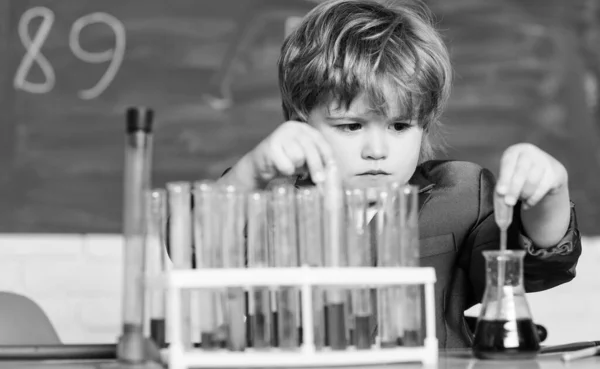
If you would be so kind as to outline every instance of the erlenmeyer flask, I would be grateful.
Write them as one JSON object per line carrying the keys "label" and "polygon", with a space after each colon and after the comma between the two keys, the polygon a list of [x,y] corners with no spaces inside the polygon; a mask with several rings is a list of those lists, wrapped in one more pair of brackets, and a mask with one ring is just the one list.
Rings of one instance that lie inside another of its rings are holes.
{"label": "erlenmeyer flask", "polygon": [[473,350],[475,356],[482,359],[522,359],[535,357],[540,348],[537,330],[533,322],[529,306],[526,299],[523,281],[523,259],[526,251],[518,250],[509,250],[505,251],[484,251],[483,254],[486,260],[486,288],[482,303],[482,307],[476,328]]}

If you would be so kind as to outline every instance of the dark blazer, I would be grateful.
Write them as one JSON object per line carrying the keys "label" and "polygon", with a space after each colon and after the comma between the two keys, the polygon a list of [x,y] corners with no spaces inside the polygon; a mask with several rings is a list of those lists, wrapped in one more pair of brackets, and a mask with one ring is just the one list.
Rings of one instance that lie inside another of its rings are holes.
{"label": "dark blazer", "polygon": [[[495,223],[493,211],[493,195],[495,180],[491,172],[472,163],[453,161],[428,161],[419,166],[409,182],[421,187],[419,195],[420,259],[421,265],[435,268],[437,280],[435,287],[436,328],[440,347],[445,348],[471,347],[472,343],[472,333],[467,326],[463,312],[481,301],[485,288],[485,261],[481,251],[499,249],[499,230]],[[508,232],[508,249],[525,249],[524,270],[525,288],[527,292],[542,291],[569,281],[575,277],[575,267],[581,252],[581,243],[573,204],[571,204],[571,224],[563,239],[555,246],[548,249],[537,249],[523,232],[520,217],[520,203],[515,208],[512,224]]]}

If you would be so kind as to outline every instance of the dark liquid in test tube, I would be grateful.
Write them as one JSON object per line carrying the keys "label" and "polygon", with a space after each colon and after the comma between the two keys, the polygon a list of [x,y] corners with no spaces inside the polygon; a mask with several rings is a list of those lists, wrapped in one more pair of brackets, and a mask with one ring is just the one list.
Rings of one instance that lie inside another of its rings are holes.
{"label": "dark liquid in test tube", "polygon": [[271,328],[272,324],[271,322],[270,299],[270,291],[266,288],[258,288],[250,292],[252,293],[250,295],[253,300],[251,312],[248,316],[248,319],[249,343],[253,348],[268,348],[272,346],[271,337],[272,339]]}
{"label": "dark liquid in test tube", "polygon": [[269,334],[264,330],[271,328],[265,326],[265,314],[254,314],[249,316],[249,324],[251,335],[250,341],[249,343],[251,347],[256,348],[261,348],[270,347],[271,342],[266,342],[264,338]]}
{"label": "dark liquid in test tube", "polygon": [[327,332],[329,340],[329,345],[332,350],[342,350],[346,349],[348,344],[347,339],[346,316],[344,303],[329,303],[327,306]]}
{"label": "dark liquid in test tube", "polygon": [[150,319],[150,334],[152,339],[156,344],[157,346],[162,348],[166,346],[165,323],[165,319]]}
{"label": "dark liquid in test tube", "polygon": [[216,339],[216,337],[215,333],[211,332],[201,332],[201,343],[200,347],[203,349],[208,350],[218,348],[222,347],[221,346],[221,345]]}
{"label": "dark liquid in test tube", "polygon": [[370,315],[364,316],[357,315],[355,318],[355,327],[353,336],[353,340],[354,344],[357,349],[367,349],[371,348],[373,327],[372,326],[373,319]]}
{"label": "dark liquid in test tube", "polygon": [[405,330],[404,333],[403,339],[400,345],[412,347],[422,345],[422,336],[419,331],[415,330]]}

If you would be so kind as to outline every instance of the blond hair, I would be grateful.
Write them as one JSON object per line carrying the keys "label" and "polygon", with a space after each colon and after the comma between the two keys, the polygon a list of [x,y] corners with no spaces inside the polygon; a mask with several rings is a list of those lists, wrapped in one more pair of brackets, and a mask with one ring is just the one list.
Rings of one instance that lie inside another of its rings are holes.
{"label": "blond hair", "polygon": [[[449,98],[452,74],[448,52],[439,34],[434,27],[430,14],[424,4],[414,1],[410,4],[398,1],[350,0],[334,0],[321,3],[309,12],[299,25],[285,40],[278,63],[279,69],[279,82],[285,119],[306,120],[311,110],[333,100],[348,107],[360,93],[366,94],[374,108],[386,115],[387,111],[385,87],[391,87],[408,118],[416,118],[419,125],[424,129],[426,137],[439,126],[439,118]],[[427,138],[422,144],[422,157],[427,158],[433,157],[433,150]]]}

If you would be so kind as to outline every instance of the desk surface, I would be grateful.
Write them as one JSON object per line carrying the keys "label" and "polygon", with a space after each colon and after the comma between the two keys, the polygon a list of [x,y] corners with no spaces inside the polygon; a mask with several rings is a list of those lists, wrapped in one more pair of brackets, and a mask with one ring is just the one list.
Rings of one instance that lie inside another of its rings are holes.
{"label": "desk surface", "polygon": [[[431,368],[448,369],[557,369],[561,368],[578,369],[596,369],[600,368],[600,356],[593,357],[576,360],[568,363],[563,363],[560,359],[560,354],[547,354],[541,355],[535,360],[511,361],[485,361],[474,359],[470,352],[462,350],[460,351],[452,351],[442,352],[437,366]],[[59,368],[72,369],[120,369],[118,363],[111,361],[36,361],[5,361],[0,363],[0,369],[55,369]],[[394,365],[373,367],[369,367],[369,369],[394,367],[395,368],[405,369],[422,368],[420,364],[404,364],[400,365]],[[145,366],[135,367],[135,369],[155,369],[160,367],[147,365],[149,366]],[[352,369],[365,369],[368,367],[352,367]],[[129,369],[134,367],[126,367]]]}

